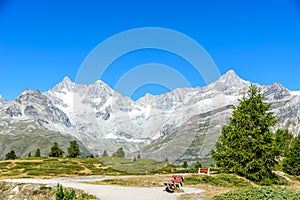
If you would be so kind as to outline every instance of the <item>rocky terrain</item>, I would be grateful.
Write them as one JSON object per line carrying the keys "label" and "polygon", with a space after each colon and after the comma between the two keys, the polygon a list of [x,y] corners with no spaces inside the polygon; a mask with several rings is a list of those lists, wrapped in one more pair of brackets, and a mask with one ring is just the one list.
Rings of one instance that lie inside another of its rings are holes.
{"label": "rocky terrain", "polygon": [[[206,161],[220,132],[222,125],[227,124],[232,111],[241,99],[247,92],[250,82],[243,80],[230,70],[215,82],[203,87],[189,88],[178,88],[171,92],[156,96],[146,95],[135,102],[115,91],[102,81],[98,81],[90,85],[82,85],[74,83],[67,77],[53,88],[43,93],[26,89],[14,101],[5,101],[0,97],[0,137],[1,159],[9,151],[14,148],[19,156],[24,156],[38,147],[45,147],[41,154],[45,154],[55,140],[65,149],[68,144],[68,140],[77,139],[85,153],[89,151],[100,156],[105,149],[110,154],[122,146],[129,157],[135,155],[140,151],[142,156],[162,160],[167,159],[174,163],[181,163],[184,159]],[[273,112],[278,116],[280,128],[288,128],[294,135],[299,133],[300,99],[299,92],[290,91],[278,83],[268,86],[259,86],[265,95],[265,101],[271,103]]]}
{"label": "rocky terrain", "polygon": [[[36,200],[40,199],[42,200],[51,199],[55,200],[53,193],[52,188],[48,189],[47,187],[36,184],[27,183],[29,184],[21,183],[12,183],[0,182],[0,198],[3,199],[19,200],[28,199]],[[39,188],[43,187],[42,188],[42,189]]]}
{"label": "rocky terrain", "polygon": [[[25,199],[32,200],[55,200],[55,187],[56,185],[34,183],[30,183],[30,181],[28,178],[28,183],[20,181],[21,183],[17,182],[17,178],[15,181],[7,182],[0,182],[0,199],[11,200],[27,200]],[[75,191],[77,199],[88,199],[95,200],[100,199],[96,197],[96,196],[85,193],[83,190],[71,188]],[[89,197],[87,198],[82,198],[84,197]]]}

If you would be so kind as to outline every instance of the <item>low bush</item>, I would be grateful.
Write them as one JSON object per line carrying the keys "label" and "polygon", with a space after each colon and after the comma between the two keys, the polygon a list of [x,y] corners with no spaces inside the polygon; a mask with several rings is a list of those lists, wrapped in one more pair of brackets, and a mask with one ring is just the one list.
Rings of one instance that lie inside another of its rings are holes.
{"label": "low bush", "polygon": [[212,176],[204,175],[194,175],[185,177],[184,182],[184,183],[188,185],[203,184],[208,184],[216,186],[229,187],[243,187],[252,185],[250,183],[250,182],[244,179],[238,177],[234,175],[228,174],[220,174]]}
{"label": "low bush", "polygon": [[219,195],[212,198],[212,200],[258,200],[256,199],[265,200],[270,200],[268,199],[277,200],[299,200],[300,198],[300,193],[291,190],[286,188],[282,188],[266,186],[262,187],[256,187],[250,186],[252,187],[247,187],[234,190],[230,192]]}
{"label": "low bush", "polygon": [[55,200],[73,200],[75,198],[76,194],[74,190],[72,189],[69,190],[64,188],[63,187],[61,184],[57,184],[57,186],[55,190]]}

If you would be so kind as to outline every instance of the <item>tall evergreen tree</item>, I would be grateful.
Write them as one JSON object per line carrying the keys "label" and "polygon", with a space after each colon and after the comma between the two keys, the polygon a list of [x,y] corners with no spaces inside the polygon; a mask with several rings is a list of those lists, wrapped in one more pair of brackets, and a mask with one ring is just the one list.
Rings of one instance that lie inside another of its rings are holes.
{"label": "tall evergreen tree", "polygon": [[276,138],[275,133],[270,130],[277,122],[277,120],[269,110],[271,106],[263,101],[263,96],[260,90],[251,84],[247,96],[243,97],[236,109],[233,111],[233,115],[228,126],[222,126],[222,132],[215,145],[215,149],[211,151],[212,157],[222,172],[233,172],[255,181],[268,184],[274,176],[272,169],[277,162],[276,159],[281,153],[276,146]]}
{"label": "tall evergreen tree", "polygon": [[87,158],[95,158],[93,154],[90,154],[85,157]]}
{"label": "tall evergreen tree", "polygon": [[80,156],[81,154],[79,146],[76,140],[72,140],[74,141],[70,141],[70,145],[68,149],[68,157],[71,158],[76,158]]}
{"label": "tall evergreen tree", "polygon": [[281,152],[281,156],[285,156],[289,150],[290,147],[293,140],[293,134],[291,133],[287,130],[283,130],[279,129],[278,131],[277,129],[275,136],[277,151]]}
{"label": "tall evergreen tree", "polygon": [[106,150],[105,149],[102,155],[102,157],[108,157],[109,156]]}
{"label": "tall evergreen tree", "polygon": [[283,161],[283,170],[289,174],[299,176],[300,174],[300,134],[298,134],[298,135],[293,141],[290,150]]}
{"label": "tall evergreen tree", "polygon": [[49,157],[62,157],[63,153],[64,153],[62,149],[59,148],[57,142],[55,142],[53,146],[51,148],[49,155]]}
{"label": "tall evergreen tree", "polygon": [[123,157],[125,157],[125,153],[122,147],[120,147],[114,154],[113,152],[113,157],[125,158]]}
{"label": "tall evergreen tree", "polygon": [[167,157],[166,157],[164,162],[169,163],[169,161]]}
{"label": "tall evergreen tree", "polygon": [[186,162],[185,160],[182,166],[183,168],[187,168],[188,166],[187,160]]}
{"label": "tall evergreen tree", "polygon": [[133,159],[133,162],[136,162],[137,160],[137,158],[135,156]]}
{"label": "tall evergreen tree", "polygon": [[8,153],[7,153],[5,157],[7,157],[4,159],[9,160],[13,160],[17,159],[17,158],[16,154],[14,150],[12,150]]}
{"label": "tall evergreen tree", "polygon": [[40,152],[40,148],[37,148],[35,152],[34,157],[40,157],[41,156]]}
{"label": "tall evergreen tree", "polygon": [[194,165],[195,170],[197,170],[202,167],[202,163],[201,165],[200,161],[197,161]]}
{"label": "tall evergreen tree", "polygon": [[139,153],[138,151],[137,159],[141,159],[140,151]]}

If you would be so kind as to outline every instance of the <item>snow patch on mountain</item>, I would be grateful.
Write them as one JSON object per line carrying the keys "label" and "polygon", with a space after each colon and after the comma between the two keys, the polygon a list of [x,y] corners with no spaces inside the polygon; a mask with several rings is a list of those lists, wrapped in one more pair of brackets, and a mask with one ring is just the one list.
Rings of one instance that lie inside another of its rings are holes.
{"label": "snow patch on mountain", "polygon": [[300,96],[300,91],[290,91],[290,93],[291,95]]}

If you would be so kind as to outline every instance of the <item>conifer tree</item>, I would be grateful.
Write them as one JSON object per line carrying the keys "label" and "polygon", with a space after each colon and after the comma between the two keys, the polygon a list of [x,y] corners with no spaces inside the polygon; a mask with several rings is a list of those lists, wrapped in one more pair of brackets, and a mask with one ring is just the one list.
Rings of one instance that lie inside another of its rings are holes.
{"label": "conifer tree", "polygon": [[72,140],[74,141],[70,141],[70,145],[68,149],[68,157],[71,158],[76,158],[80,156],[81,154],[79,146],[76,140]]}
{"label": "conifer tree", "polygon": [[300,174],[300,134],[298,134],[298,135],[293,141],[290,150],[283,161],[283,170],[289,174],[299,176]]}
{"label": "conifer tree", "polygon": [[13,160],[17,159],[17,158],[16,154],[14,150],[12,150],[8,153],[7,153],[5,157],[7,157],[4,159],[9,160]]}
{"label": "conifer tree", "polygon": [[114,154],[113,152],[113,157],[125,158],[123,157],[125,157],[125,153],[122,147],[120,147]]}
{"label": "conifer tree", "polygon": [[271,106],[263,101],[263,96],[260,90],[255,86],[251,85],[248,92],[247,96],[243,97],[236,109],[234,110],[229,125],[222,126],[222,132],[215,145],[215,149],[211,150],[212,157],[220,168],[220,172],[233,172],[243,176],[251,180],[259,182],[263,184],[270,184],[271,179],[274,178],[274,174],[272,173],[272,169],[277,162],[277,158],[281,153],[277,147],[276,138],[276,134],[270,130],[277,122],[277,120],[269,110]]}
{"label": "conifer tree", "polygon": [[188,166],[187,160],[186,162],[185,160],[182,166],[183,168],[187,168]]}
{"label": "conifer tree", "polygon": [[49,155],[49,157],[62,157],[63,153],[64,153],[58,146],[57,142],[55,142],[53,146],[51,148]]}
{"label": "conifer tree", "polygon": [[164,162],[169,163],[169,161],[167,157],[166,157]]}
{"label": "conifer tree", "polygon": [[109,156],[106,150],[105,149],[102,155],[102,157],[108,157]]}
{"label": "conifer tree", "polygon": [[290,147],[293,140],[293,135],[288,130],[284,130],[278,129],[276,132],[275,136],[277,151],[281,152],[281,155],[279,156],[285,156],[287,152],[288,152]]}
{"label": "conifer tree", "polygon": [[40,149],[38,147],[35,152],[34,157],[40,157],[41,156],[40,153]]}
{"label": "conifer tree", "polygon": [[87,158],[95,158],[93,154],[90,154],[85,157]]}
{"label": "conifer tree", "polygon": [[194,168],[197,170],[202,167],[202,163],[201,165],[200,161],[198,161],[194,164]]}

